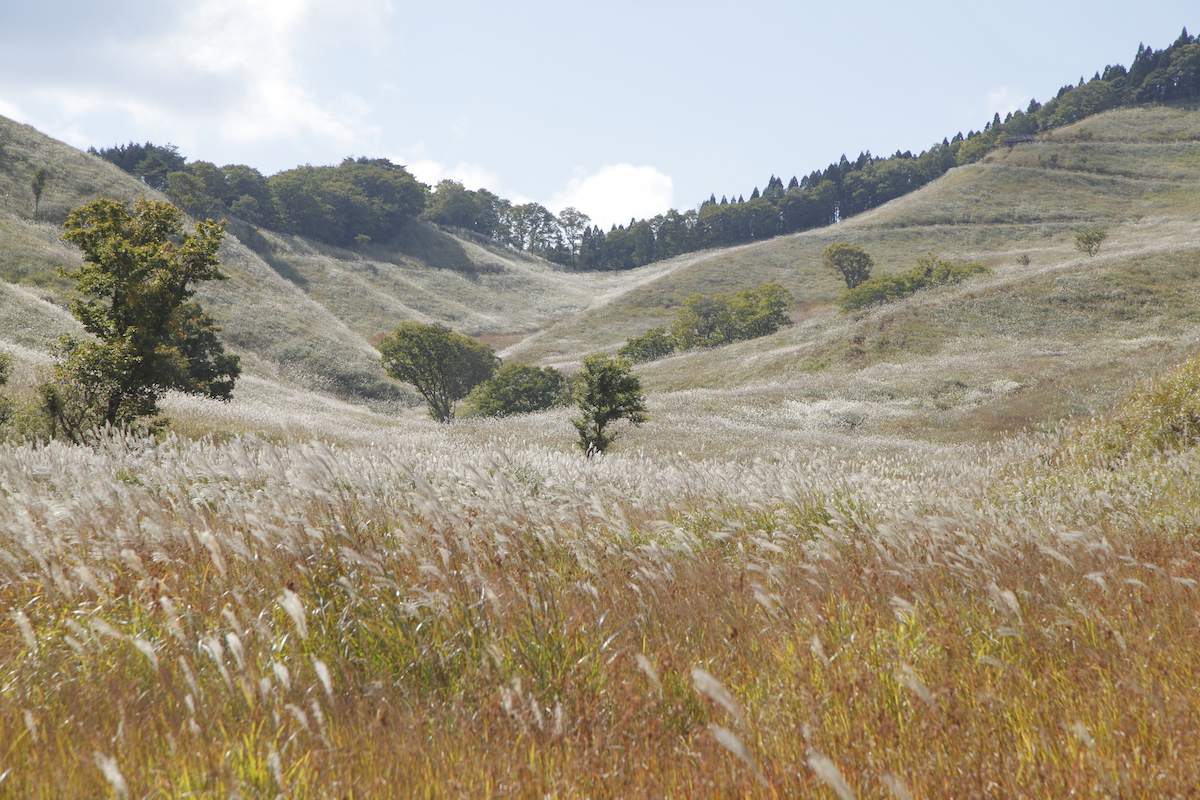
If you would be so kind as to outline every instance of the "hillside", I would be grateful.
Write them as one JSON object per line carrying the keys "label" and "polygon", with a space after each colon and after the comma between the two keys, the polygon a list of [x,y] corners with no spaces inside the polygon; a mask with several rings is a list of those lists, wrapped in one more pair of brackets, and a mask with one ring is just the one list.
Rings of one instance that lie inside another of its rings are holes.
{"label": "hillside", "polygon": [[[554,324],[544,334],[509,348],[510,356],[547,363],[571,363],[593,349],[614,349],[628,337],[670,319],[687,294],[734,290],[778,280],[794,294],[796,326],[763,339],[677,356],[639,368],[665,403],[696,404],[716,410],[749,401],[746,424],[793,429],[978,437],[1098,410],[1133,379],[1177,360],[1200,336],[1200,297],[1193,291],[1200,269],[1197,223],[1200,199],[1200,112],[1189,106],[1111,111],[959,168],[927,187],[837,226],[700,255],[665,277],[652,280],[605,305]],[[854,241],[871,252],[881,273],[906,269],[925,253],[984,262],[995,271],[992,277],[929,292],[875,310],[845,315],[831,305],[841,290],[841,280],[821,267],[820,252],[832,241]],[[1073,248],[1075,228],[1092,222],[1108,226],[1111,237],[1093,260]]]}
{"label": "hillside", "polygon": [[[950,172],[925,188],[833,227],[732,248],[695,252],[626,272],[578,274],[424,224],[409,229],[400,244],[352,251],[236,224],[221,253],[232,279],[202,296],[247,367],[229,403],[169,392],[161,405],[170,427],[159,437],[115,431],[89,443],[0,441],[0,797],[1186,797],[1200,784],[1200,628],[1200,355],[1200,109],[1154,107],[1105,113]],[[794,325],[773,335],[639,365],[650,418],[638,428],[622,424],[609,452],[585,459],[574,444],[573,409],[438,425],[380,373],[371,340],[400,318],[443,320],[531,363],[569,364],[668,319],[687,295],[744,288],[779,280],[795,295]],[[99,194],[133,199],[145,188],[114,168],[27,128],[0,120],[0,347],[18,356],[17,390],[28,387],[57,335],[77,329],[54,268],[77,257],[57,236],[66,209]],[[883,273],[908,269],[922,253],[983,261],[993,273],[849,315],[836,309],[840,283],[819,261],[831,241],[862,243]],[[41,221],[31,221],[23,187],[37,163],[52,169]],[[1102,223],[1110,237],[1092,259],[1072,247],[1075,228]]]}
{"label": "hillside", "polygon": [[[411,401],[411,394],[384,378],[370,341],[404,319],[435,321],[504,344],[669,269],[658,265],[627,273],[569,274],[535,257],[454,235],[424,223],[414,223],[397,244],[353,252],[237,223],[231,225],[221,256],[231,280],[202,289],[200,297],[224,329],[224,338],[251,374],[360,401]],[[0,346],[45,352],[61,334],[75,329],[75,322],[64,312],[66,284],[56,272],[79,256],[58,239],[59,226],[70,209],[99,195],[127,200],[157,194],[109,163],[0,117],[0,295]],[[39,166],[48,169],[49,178],[37,222],[31,219],[30,177]]]}

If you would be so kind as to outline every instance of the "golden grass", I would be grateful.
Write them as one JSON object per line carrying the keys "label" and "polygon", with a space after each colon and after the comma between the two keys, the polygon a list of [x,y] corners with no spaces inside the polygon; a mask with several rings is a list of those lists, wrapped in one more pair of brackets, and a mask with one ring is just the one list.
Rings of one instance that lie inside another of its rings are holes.
{"label": "golden grass", "polygon": [[380,429],[338,446],[297,439],[145,442],[114,439],[92,450],[57,445],[0,447],[0,702],[0,796],[348,796],[786,796],[843,790],[859,796],[1179,796],[1200,781],[1197,598],[1200,453],[1191,450],[1104,465],[1046,466],[1057,440],[1018,438],[988,449],[760,449],[756,461],[683,459],[658,450],[587,460],[506,438],[497,425],[451,431],[415,422],[393,436]]}

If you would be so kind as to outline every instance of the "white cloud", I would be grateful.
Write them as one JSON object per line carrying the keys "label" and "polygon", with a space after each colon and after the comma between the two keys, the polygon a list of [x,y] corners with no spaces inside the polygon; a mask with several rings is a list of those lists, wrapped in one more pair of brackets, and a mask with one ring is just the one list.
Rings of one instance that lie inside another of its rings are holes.
{"label": "white cloud", "polygon": [[990,91],[987,99],[988,113],[992,115],[998,113],[1003,118],[1009,112],[1024,108],[1028,100],[1027,96],[1006,86],[1002,86]]}
{"label": "white cloud", "polygon": [[196,0],[176,5],[161,27],[138,36],[99,30],[79,55],[97,65],[94,70],[46,70],[21,76],[19,83],[0,75],[0,88],[9,110],[21,109],[24,120],[76,144],[104,142],[76,142],[67,131],[127,128],[131,137],[177,142],[192,157],[215,158],[253,146],[259,153],[286,142],[290,150],[323,154],[369,149],[381,132],[369,123],[370,107],[339,89],[321,88],[319,77],[311,73],[312,54],[352,41],[359,52],[383,48],[393,10],[390,0]]}
{"label": "white cloud", "polygon": [[234,142],[254,142],[305,133],[346,145],[356,140],[356,126],[318,103],[302,86],[297,72],[301,36],[320,4],[311,0],[257,0],[251,4],[236,0],[203,0],[182,17],[180,26],[158,46],[156,56],[165,63],[182,62],[196,73],[233,81],[242,88],[241,96],[220,111],[219,131],[227,139]]}
{"label": "white cloud", "polygon": [[576,207],[592,218],[593,222],[604,228],[628,222],[631,217],[644,218],[666,211],[672,206],[674,189],[672,178],[651,166],[637,166],[625,163],[604,166],[590,174],[572,179],[565,188],[552,198],[549,206],[556,212],[568,206]]}
{"label": "white cloud", "polygon": [[412,159],[394,158],[393,161],[406,165],[410,172],[420,180],[432,186],[443,180],[448,179],[460,182],[468,189],[484,188],[500,194],[500,180],[497,173],[479,164],[465,162],[449,165],[429,158]]}

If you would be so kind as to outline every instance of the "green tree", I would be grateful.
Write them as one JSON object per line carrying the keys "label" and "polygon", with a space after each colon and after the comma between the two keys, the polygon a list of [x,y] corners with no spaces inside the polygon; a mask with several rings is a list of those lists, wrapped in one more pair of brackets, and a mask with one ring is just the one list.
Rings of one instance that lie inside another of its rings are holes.
{"label": "green tree", "polygon": [[733,341],[734,320],[727,298],[720,295],[708,296],[695,294],[688,297],[676,317],[672,325],[672,335],[680,349],[692,349],[718,346]]}
{"label": "green tree", "polygon": [[129,206],[102,198],[72,211],[64,226],[64,239],[83,250],[83,265],[63,274],[74,281],[76,296],[70,308],[92,339],[63,339],[53,381],[39,389],[54,432],[78,441],[99,425],[123,426],[157,412],[157,402],[164,390],[175,389],[228,400],[240,371],[237,357],[226,353],[216,334],[219,329],[193,298],[196,284],[225,278],[217,259],[224,225],[208,220],[197,222],[193,231],[185,233],[181,211],[167,202],[140,200]]}
{"label": "green tree", "polygon": [[615,422],[624,419],[637,426],[647,419],[645,401],[640,382],[625,359],[598,354],[594,354],[585,358],[576,382],[575,398],[580,414],[571,420],[578,433],[578,445],[588,457],[606,450],[615,437],[608,429]]}
{"label": "green tree", "polygon": [[431,416],[440,423],[448,423],[453,419],[455,402],[466,397],[471,390],[492,376],[500,362],[490,348],[439,324],[424,324],[410,321],[399,324],[380,344],[383,367],[393,378],[413,385],[426,401]]}
{"label": "green tree", "polygon": [[772,334],[791,323],[788,312],[794,300],[784,287],[776,283],[768,283],[755,288],[738,292],[729,299],[728,304],[733,319],[732,326],[732,339],[739,340],[755,338]]}
{"label": "green tree", "polygon": [[48,171],[44,168],[38,168],[35,172],[31,180],[31,188],[34,200],[32,216],[35,221],[37,219],[39,206],[48,178]]}
{"label": "green tree", "polygon": [[664,327],[654,327],[639,335],[628,340],[618,351],[618,355],[634,363],[638,363],[651,361],[666,357],[674,352],[676,348],[676,340]]}
{"label": "green tree", "polygon": [[540,368],[521,364],[504,364],[492,376],[473,389],[464,402],[469,416],[498,417],[538,412],[563,404],[569,400],[567,381],[561,372],[551,367]]}
{"label": "green tree", "polygon": [[860,246],[847,243],[833,243],[826,248],[823,253],[823,263],[827,268],[835,270],[841,274],[848,288],[852,289],[869,278],[873,265],[873,261],[870,255]]}
{"label": "green tree", "polygon": [[1099,251],[1102,244],[1107,238],[1107,232],[1104,228],[1097,226],[1089,226],[1076,231],[1075,242],[1076,249],[1090,257],[1094,257]]}

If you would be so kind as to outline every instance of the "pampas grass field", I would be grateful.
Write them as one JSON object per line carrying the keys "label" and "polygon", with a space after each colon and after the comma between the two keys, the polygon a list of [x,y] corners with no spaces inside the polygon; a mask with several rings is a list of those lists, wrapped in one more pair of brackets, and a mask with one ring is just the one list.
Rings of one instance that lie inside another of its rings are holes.
{"label": "pampas grass field", "polygon": [[[758,439],[755,458],[693,458],[661,448],[631,448],[590,461],[496,423],[448,430],[422,422],[214,439],[108,437],[93,447],[4,445],[0,460],[0,795],[9,797],[512,796],[1160,797],[1186,795],[1200,780],[1198,667],[1200,456],[1170,434],[1195,416],[1183,390],[1144,388],[1113,420],[992,445],[800,447]],[[1170,414],[1146,414],[1144,397],[1175,397]],[[1146,443],[1126,452],[1111,446],[1113,436]]]}
{"label": "pampas grass field", "polygon": [[[1200,112],[1158,107],[1105,113],[988,158],[839,226],[681,257],[621,273],[577,273],[423,224],[404,248],[343,251],[260,230],[231,236],[221,255],[233,279],[201,296],[246,369],[229,404],[170,393],[162,403],[167,429],[155,438],[109,433],[87,447],[0,437],[0,798],[393,797],[1145,797],[1191,797],[1200,785],[1200,449],[1200,299],[1196,226]],[[495,344],[506,360],[568,367],[670,318],[690,293],[746,289],[772,280],[795,294],[794,325],[770,336],[639,365],[651,418],[593,460],[573,450],[569,409],[441,426],[423,417],[410,391],[384,377],[372,337],[402,318],[445,321]],[[0,126],[21,162],[54,164],[43,223],[27,220],[24,174],[0,172],[0,348],[17,361],[7,392],[28,405],[57,335],[76,331],[56,268],[71,259],[53,223],[96,192],[128,200],[146,189],[113,167],[4,119]],[[837,277],[820,267],[820,251],[833,240],[863,244],[886,275],[929,253],[986,263],[993,274],[848,315],[836,311]],[[1073,250],[1073,230],[1084,222],[1108,225],[1111,236],[1094,259]]]}

